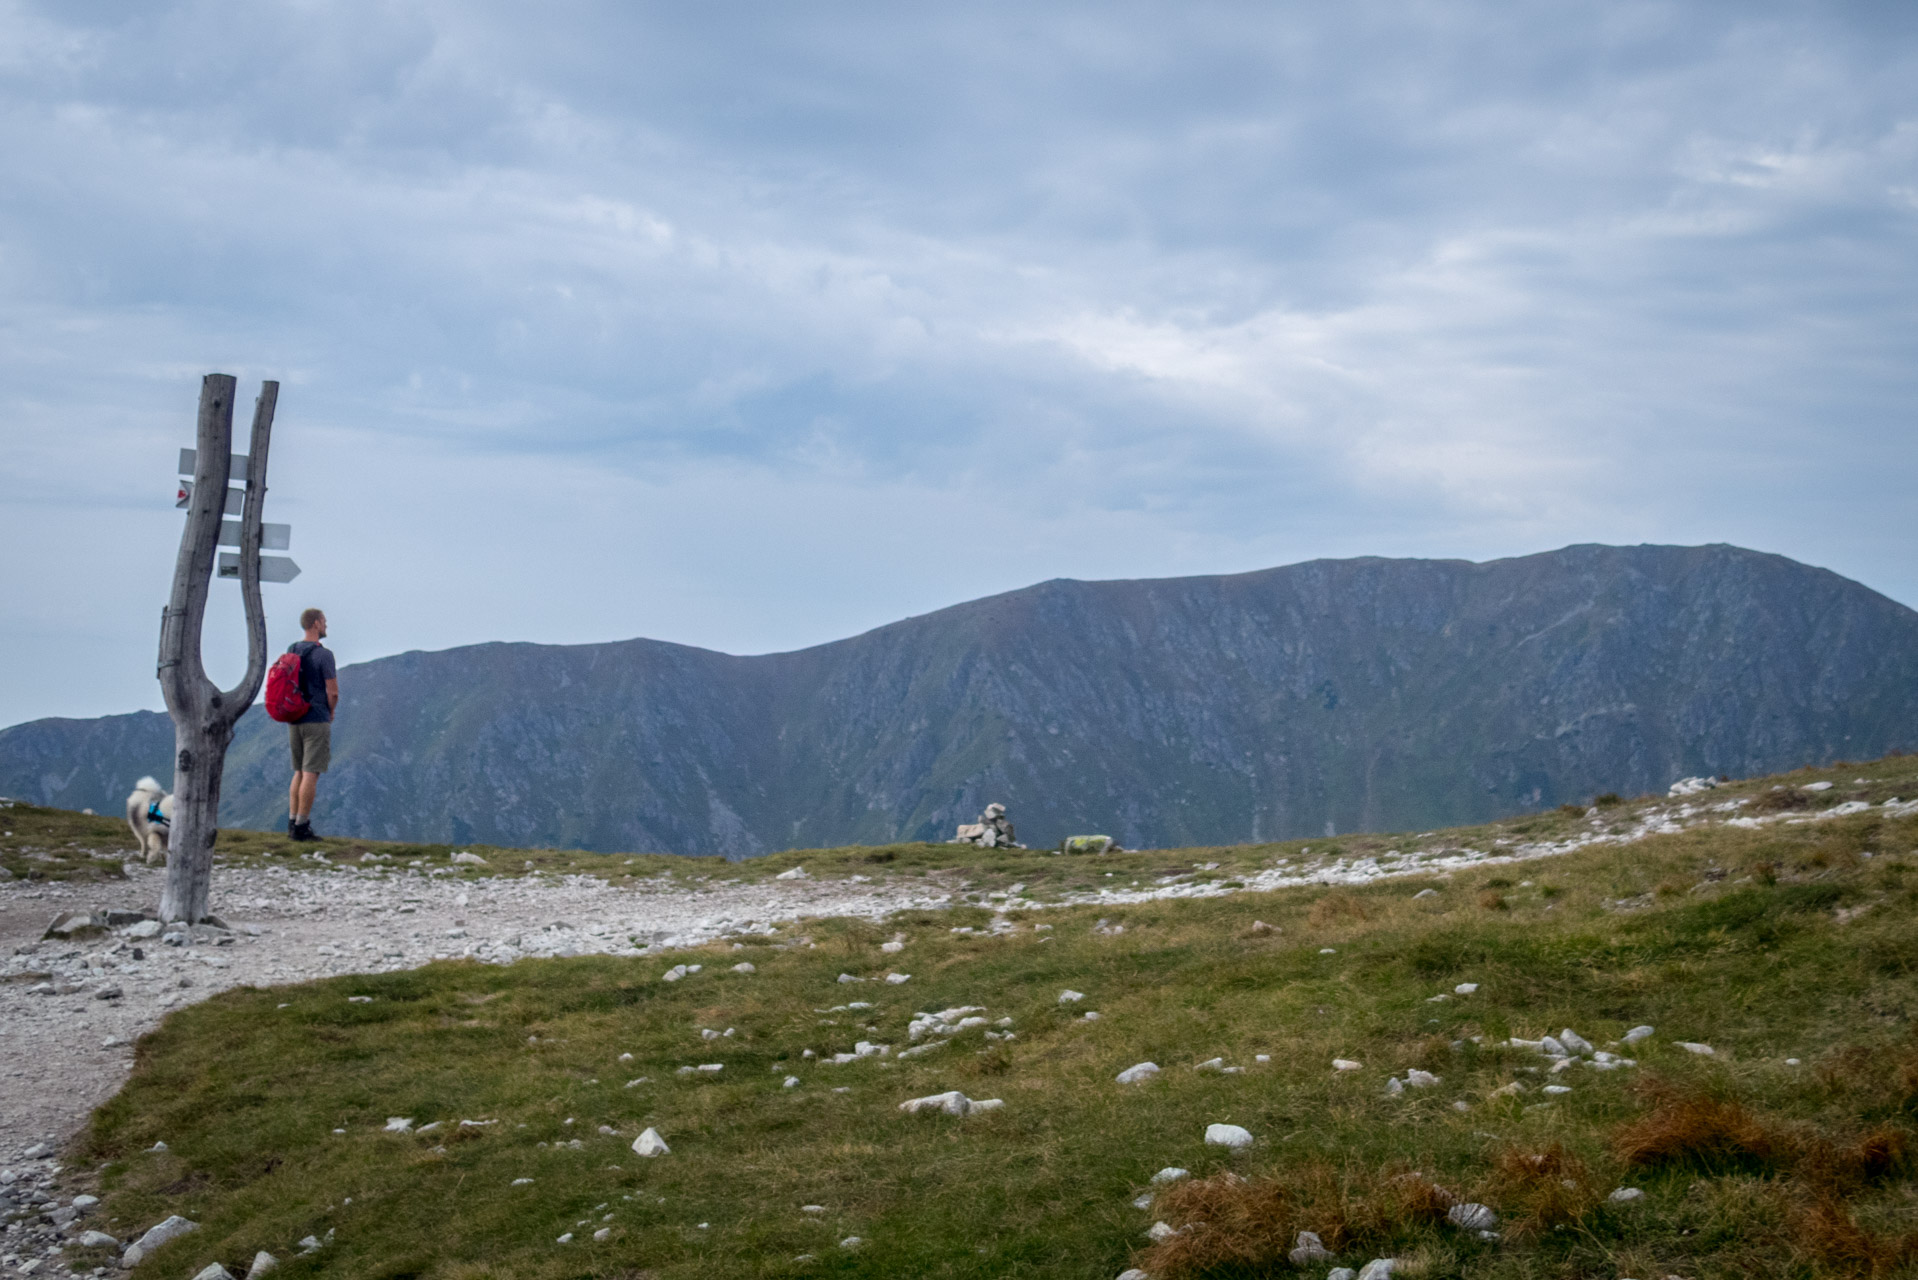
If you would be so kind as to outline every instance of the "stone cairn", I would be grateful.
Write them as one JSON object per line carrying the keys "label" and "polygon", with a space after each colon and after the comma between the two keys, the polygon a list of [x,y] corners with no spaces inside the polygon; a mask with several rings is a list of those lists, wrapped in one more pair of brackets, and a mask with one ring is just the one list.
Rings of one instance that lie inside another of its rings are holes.
{"label": "stone cairn", "polygon": [[963,843],[985,848],[1025,848],[1016,842],[1013,822],[1006,816],[1006,806],[996,802],[988,805],[976,823],[958,825],[955,837],[948,843]]}

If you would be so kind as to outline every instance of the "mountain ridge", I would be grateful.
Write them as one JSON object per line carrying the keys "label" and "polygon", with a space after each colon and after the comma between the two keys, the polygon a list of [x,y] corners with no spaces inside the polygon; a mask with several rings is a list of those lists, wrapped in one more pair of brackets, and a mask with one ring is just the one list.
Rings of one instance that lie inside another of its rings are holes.
{"label": "mountain ridge", "polygon": [[[991,799],[1006,802],[1029,844],[1096,829],[1132,845],[1214,844],[1355,830],[1445,826],[1615,791],[1650,791],[1688,773],[1749,774],[1918,746],[1918,613],[1829,571],[1737,547],[1613,547],[1585,544],[1508,560],[1325,559],[1231,575],[1096,581],[1056,579],[885,624],[848,638],[785,653],[739,656],[644,638],[573,647],[507,642],[399,654],[344,668],[334,770],[322,786],[321,829],[376,837],[747,855],[788,847],[944,837]],[[160,712],[86,720],[41,720],[0,731],[0,790],[42,803],[115,811],[134,777],[168,775],[172,726]],[[284,735],[255,708],[244,718],[229,759],[223,822],[274,826],[285,790]]]}

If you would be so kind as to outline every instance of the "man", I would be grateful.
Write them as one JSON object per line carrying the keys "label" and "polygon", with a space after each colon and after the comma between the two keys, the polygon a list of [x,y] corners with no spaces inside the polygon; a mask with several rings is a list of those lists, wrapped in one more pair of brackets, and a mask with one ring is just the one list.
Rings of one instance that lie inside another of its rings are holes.
{"label": "man", "polygon": [[327,620],[321,609],[309,608],[300,615],[304,638],[288,648],[301,656],[301,689],[311,708],[305,716],[289,725],[293,774],[290,786],[288,836],[297,842],[319,840],[311,827],[311,816],[320,775],[330,766],[330,726],[339,697],[335,655],[320,642],[327,636]]}

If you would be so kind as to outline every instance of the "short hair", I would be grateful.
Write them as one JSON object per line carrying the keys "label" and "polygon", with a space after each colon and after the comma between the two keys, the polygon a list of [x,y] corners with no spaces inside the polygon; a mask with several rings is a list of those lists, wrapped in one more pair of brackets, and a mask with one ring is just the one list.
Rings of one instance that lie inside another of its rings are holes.
{"label": "short hair", "polygon": [[307,608],[300,614],[300,625],[303,630],[309,630],[324,617],[324,611],[318,608]]}

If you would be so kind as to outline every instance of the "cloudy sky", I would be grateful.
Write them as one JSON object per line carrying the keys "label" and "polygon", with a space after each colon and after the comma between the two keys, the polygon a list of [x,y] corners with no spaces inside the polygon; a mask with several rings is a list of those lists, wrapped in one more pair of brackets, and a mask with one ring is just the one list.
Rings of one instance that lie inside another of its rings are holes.
{"label": "cloudy sky", "polygon": [[[1495,558],[1580,542],[1736,542],[1826,566],[1918,605],[1918,4],[1886,3],[1488,3],[780,5],[289,0],[215,4],[0,2],[0,722],[160,706],[152,658],[180,525],[170,495],[205,371],[242,377],[242,419],[262,377],[282,382],[267,518],[291,522],[299,583],[266,589],[275,646],[293,640],[300,607],[324,605],[342,661],[492,639],[570,642],[648,636],[746,653],[799,647],[1038,579],[1226,573],[1333,555]],[[235,588],[223,583],[208,640],[224,683],[243,666]]]}

